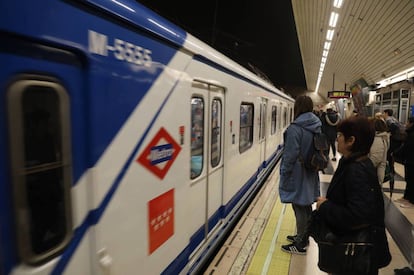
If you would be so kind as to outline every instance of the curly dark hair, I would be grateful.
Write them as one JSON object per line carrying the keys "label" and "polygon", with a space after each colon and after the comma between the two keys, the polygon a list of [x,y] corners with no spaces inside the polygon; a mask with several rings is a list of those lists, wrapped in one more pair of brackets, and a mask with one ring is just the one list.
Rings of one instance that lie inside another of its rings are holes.
{"label": "curly dark hair", "polygon": [[375,137],[375,129],[374,125],[367,117],[361,116],[356,116],[343,120],[339,123],[337,127],[337,131],[342,133],[346,141],[347,140],[354,135],[355,141],[351,149],[352,153],[359,152],[364,154],[368,154]]}

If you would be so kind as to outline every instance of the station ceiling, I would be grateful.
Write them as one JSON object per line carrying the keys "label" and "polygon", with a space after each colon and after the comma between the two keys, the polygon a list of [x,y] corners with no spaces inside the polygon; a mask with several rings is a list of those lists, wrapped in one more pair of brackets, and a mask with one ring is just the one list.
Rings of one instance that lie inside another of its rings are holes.
{"label": "station ceiling", "polygon": [[390,77],[404,70],[414,67],[414,0],[343,0],[343,5],[340,9],[333,8],[333,0],[292,0],[292,4],[303,64],[307,86],[310,91],[315,89],[327,32],[332,10],[338,13],[338,18],[319,89],[320,95],[326,95],[327,90],[344,90],[346,84],[349,91],[350,85],[363,78],[368,84],[374,88],[376,83],[385,78]]}
{"label": "station ceiling", "polygon": [[[277,87],[282,89],[294,96],[306,92],[315,91],[328,29],[335,29],[318,90],[319,95],[326,99],[327,91],[348,89],[352,84],[361,79],[374,88],[376,83],[405,69],[414,67],[414,0],[344,0],[340,9],[332,7],[334,0],[243,0],[211,1],[201,0],[197,1],[183,0],[170,1],[160,0],[139,0],[139,2],[147,6],[249,69],[265,76]],[[328,27],[332,10],[338,13],[336,28]]]}

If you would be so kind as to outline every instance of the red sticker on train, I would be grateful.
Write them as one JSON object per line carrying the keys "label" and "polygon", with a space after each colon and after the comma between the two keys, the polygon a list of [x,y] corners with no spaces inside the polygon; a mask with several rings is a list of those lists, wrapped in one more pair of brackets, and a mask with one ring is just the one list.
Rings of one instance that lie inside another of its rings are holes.
{"label": "red sticker on train", "polygon": [[149,254],[151,254],[159,247],[169,239],[174,233],[174,189],[172,189],[167,192],[155,198],[148,202],[148,213],[149,221],[148,219],[149,241]]}

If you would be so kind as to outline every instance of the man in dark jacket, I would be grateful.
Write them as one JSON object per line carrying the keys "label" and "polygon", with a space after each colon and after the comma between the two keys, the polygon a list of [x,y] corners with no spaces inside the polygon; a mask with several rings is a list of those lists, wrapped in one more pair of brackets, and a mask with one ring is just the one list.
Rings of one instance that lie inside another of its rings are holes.
{"label": "man in dark jacket", "polygon": [[322,125],[322,130],[323,132],[327,137],[331,147],[333,156],[332,161],[336,161],[336,148],[335,144],[337,136],[337,131],[336,127],[340,120],[339,114],[331,108],[328,108],[326,113],[323,113],[321,117]]}
{"label": "man in dark jacket", "polygon": [[400,206],[404,208],[414,208],[414,117],[410,117],[407,123],[406,131],[407,133],[407,138],[403,145],[401,149],[401,155],[403,160],[406,184],[406,187],[404,193],[403,200]]}

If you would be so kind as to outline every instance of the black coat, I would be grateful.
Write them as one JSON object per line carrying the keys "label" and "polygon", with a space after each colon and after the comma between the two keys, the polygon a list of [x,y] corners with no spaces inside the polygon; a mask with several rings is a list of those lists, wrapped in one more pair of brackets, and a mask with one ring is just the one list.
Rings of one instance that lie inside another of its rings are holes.
{"label": "black coat", "polygon": [[403,145],[400,149],[398,153],[400,153],[403,161],[405,165],[407,165],[411,167],[414,167],[414,126],[411,127],[406,129],[407,136],[405,141]]}
{"label": "black coat", "polygon": [[387,239],[385,232],[384,215],[385,217],[383,194],[377,178],[377,173],[375,168],[369,158],[360,154],[355,154],[347,159],[343,157],[340,161],[327,191],[327,201],[321,204],[318,211],[318,215],[327,223],[334,233],[339,234],[343,234],[354,229],[368,224],[374,226],[377,231],[374,241],[375,245],[376,257],[375,261],[378,267],[386,266],[390,262],[391,258],[389,251]]}
{"label": "black coat", "polygon": [[322,114],[321,118],[322,124],[322,129],[323,133],[327,136],[330,141],[335,141],[337,137],[337,124],[339,123],[340,119],[338,114],[334,112],[327,112]]}

